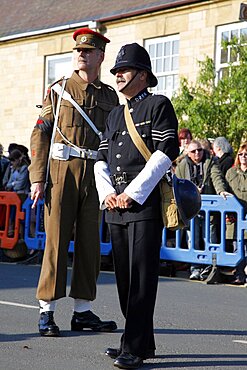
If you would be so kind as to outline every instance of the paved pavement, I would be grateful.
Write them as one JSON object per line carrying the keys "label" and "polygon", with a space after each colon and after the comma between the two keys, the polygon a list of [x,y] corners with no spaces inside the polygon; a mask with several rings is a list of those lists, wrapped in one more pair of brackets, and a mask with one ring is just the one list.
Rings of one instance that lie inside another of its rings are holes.
{"label": "paved pavement", "polygon": [[[39,265],[27,265],[8,263],[0,263],[0,370],[105,370],[114,369],[111,359],[104,355],[104,349],[109,346],[117,346],[123,330],[124,322],[119,308],[114,273],[110,272],[101,272],[98,285],[98,292],[97,299],[93,305],[94,312],[104,319],[114,319],[118,324],[119,329],[114,333],[94,333],[90,331],[80,333],[70,332],[70,321],[72,313],[72,300],[68,298],[61,299],[58,304],[55,317],[62,334],[61,338],[46,338],[40,337],[37,331],[37,324],[39,313],[35,293],[40,267]],[[203,283],[190,281],[186,279],[160,277],[155,316],[155,331],[157,350],[157,358],[145,361],[144,369],[187,369],[194,370],[215,369],[226,370],[247,369],[247,343],[246,288],[223,285],[207,285]],[[70,276],[70,269],[68,269],[68,279]]]}

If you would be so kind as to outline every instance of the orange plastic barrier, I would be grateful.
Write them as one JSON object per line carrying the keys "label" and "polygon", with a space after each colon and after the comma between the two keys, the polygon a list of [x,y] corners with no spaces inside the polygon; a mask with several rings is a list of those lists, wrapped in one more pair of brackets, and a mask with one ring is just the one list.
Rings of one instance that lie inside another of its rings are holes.
{"label": "orange plastic barrier", "polygon": [[0,229],[0,248],[13,249],[19,239],[19,235],[20,221],[25,219],[25,213],[21,209],[22,207],[21,200],[18,195],[14,192],[6,192],[2,191],[4,192],[0,192],[0,218],[1,222]]}

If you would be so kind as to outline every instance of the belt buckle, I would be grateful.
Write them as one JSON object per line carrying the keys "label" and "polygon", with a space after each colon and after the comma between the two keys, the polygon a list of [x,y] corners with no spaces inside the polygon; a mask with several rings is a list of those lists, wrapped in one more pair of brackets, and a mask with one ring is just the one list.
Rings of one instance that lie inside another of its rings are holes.
{"label": "belt buckle", "polygon": [[126,184],[127,182],[127,174],[128,173],[124,172],[123,173],[118,175],[114,174],[113,176],[115,184],[116,185]]}
{"label": "belt buckle", "polygon": [[85,150],[81,149],[80,152],[80,158],[84,159],[87,158],[86,155]]}

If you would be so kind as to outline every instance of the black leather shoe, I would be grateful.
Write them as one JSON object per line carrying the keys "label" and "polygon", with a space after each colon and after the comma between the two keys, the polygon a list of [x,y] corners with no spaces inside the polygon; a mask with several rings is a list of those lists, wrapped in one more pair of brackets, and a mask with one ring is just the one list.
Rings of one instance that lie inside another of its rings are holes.
{"label": "black leather shoe", "polygon": [[[110,357],[114,359],[121,355],[121,349],[117,348],[108,348],[105,350],[105,354]],[[145,361],[145,359],[154,358],[155,356],[155,350],[152,349],[148,350],[146,354],[143,358]]]}
{"label": "black leather shoe", "polygon": [[49,336],[53,337],[60,336],[60,334],[59,327],[55,324],[53,316],[53,311],[48,311],[40,314],[39,327],[39,331],[42,337],[43,336]]}
{"label": "black leather shoe", "polygon": [[113,321],[101,321],[100,318],[90,311],[85,311],[87,312],[80,312],[82,313],[74,312],[71,322],[71,330],[74,331],[81,331],[84,329],[90,329],[96,332],[111,332],[117,329],[117,324]]}
{"label": "black leather shoe", "polygon": [[105,350],[105,354],[110,357],[114,359],[118,357],[118,355],[119,357],[121,353],[121,349],[117,348],[108,348]]}
{"label": "black leather shoe", "polygon": [[123,352],[120,356],[118,356],[114,362],[114,366],[115,366],[122,369],[135,369],[141,367],[143,364],[143,358],[127,353]]}

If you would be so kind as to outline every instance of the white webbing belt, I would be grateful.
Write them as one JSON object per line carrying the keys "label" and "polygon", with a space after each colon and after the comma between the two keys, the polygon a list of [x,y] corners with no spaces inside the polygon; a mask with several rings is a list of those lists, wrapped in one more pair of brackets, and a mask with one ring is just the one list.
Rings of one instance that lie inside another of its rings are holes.
{"label": "white webbing belt", "polygon": [[88,116],[83,110],[75,101],[67,91],[62,91],[62,88],[58,83],[54,85],[53,84],[52,88],[57,94],[61,96],[61,94],[63,95],[63,99],[64,99],[70,102],[78,111],[83,117],[93,130],[99,137],[101,141],[102,139],[102,132],[99,131],[92,121]]}

